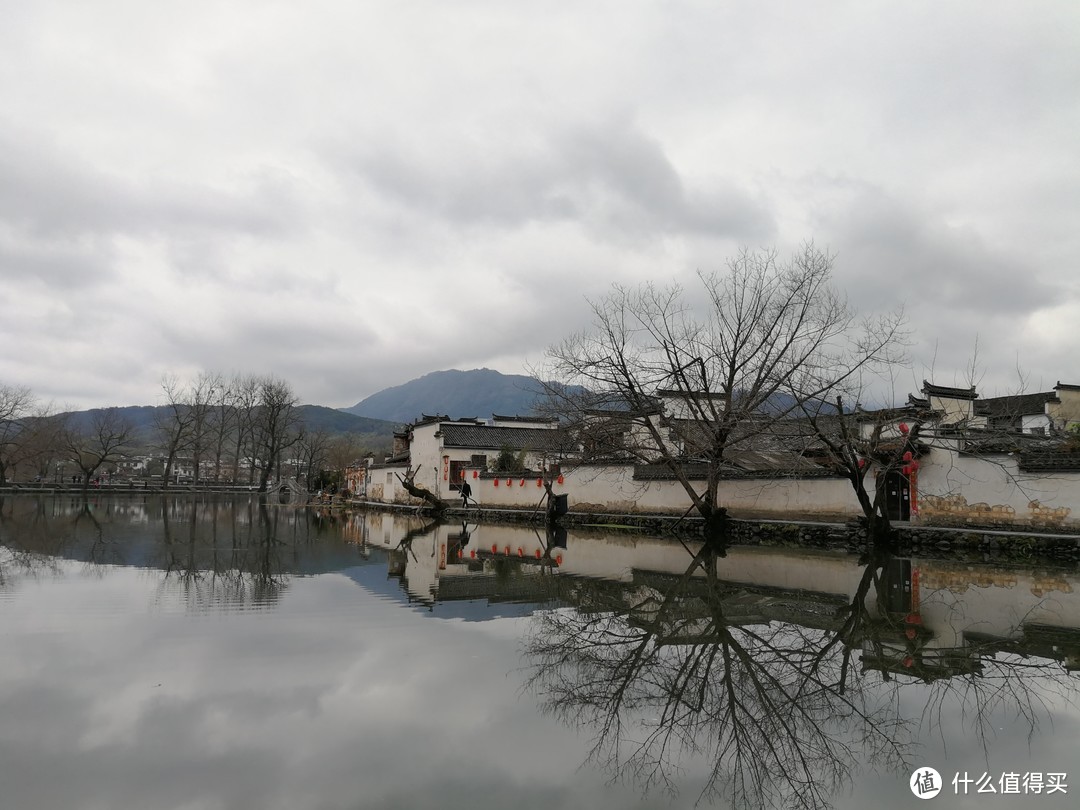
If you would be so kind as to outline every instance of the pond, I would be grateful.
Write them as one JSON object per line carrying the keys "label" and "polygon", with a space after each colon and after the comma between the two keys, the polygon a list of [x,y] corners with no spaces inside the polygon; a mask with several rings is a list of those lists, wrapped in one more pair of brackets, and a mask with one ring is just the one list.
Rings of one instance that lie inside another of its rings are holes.
{"label": "pond", "polygon": [[1007,566],[991,560],[923,559],[780,548],[736,548],[719,558],[675,540],[587,530],[548,534],[523,526],[427,523],[404,513],[332,513],[241,498],[92,497],[0,497],[0,805],[21,810],[250,810],[437,808],[911,807],[931,795],[935,807],[1076,807],[1080,733],[1080,572],[1046,562]]}

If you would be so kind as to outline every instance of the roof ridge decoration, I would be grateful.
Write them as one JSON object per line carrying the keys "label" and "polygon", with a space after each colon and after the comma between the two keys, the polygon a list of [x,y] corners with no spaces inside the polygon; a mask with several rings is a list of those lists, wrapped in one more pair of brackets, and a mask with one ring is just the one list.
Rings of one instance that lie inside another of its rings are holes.
{"label": "roof ridge decoration", "polygon": [[492,420],[496,422],[515,422],[538,423],[557,423],[558,419],[554,417],[511,415],[501,415],[492,413]]}
{"label": "roof ridge decoration", "polygon": [[926,396],[936,396],[944,398],[950,398],[976,400],[978,397],[975,386],[967,388],[961,388],[942,386],[932,383],[924,379],[923,382],[922,393]]}

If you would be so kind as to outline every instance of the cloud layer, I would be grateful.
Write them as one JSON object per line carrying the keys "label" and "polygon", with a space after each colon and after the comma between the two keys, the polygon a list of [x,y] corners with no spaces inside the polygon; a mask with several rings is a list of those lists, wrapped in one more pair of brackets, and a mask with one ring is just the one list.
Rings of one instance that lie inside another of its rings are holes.
{"label": "cloud layer", "polygon": [[6,7],[0,35],[0,377],[0,381],[30,386],[43,398],[80,407],[155,402],[161,374],[209,370],[275,373],[291,381],[306,401],[340,407],[434,369],[486,365],[517,373],[562,335],[588,325],[587,296],[601,296],[611,283],[692,279],[694,271],[717,269],[741,246],[791,249],[809,238],[837,255],[837,281],[864,312],[905,304],[915,337],[913,381],[929,370],[947,383],[967,364],[977,342],[986,393],[1005,392],[1019,363],[1036,389],[1080,378],[1075,370],[1080,156],[1074,145],[1080,122],[1080,13],[1070,1],[1029,5],[836,3],[727,7],[691,2],[648,4],[344,3],[163,2],[150,5],[110,0],[86,8],[47,1]]}

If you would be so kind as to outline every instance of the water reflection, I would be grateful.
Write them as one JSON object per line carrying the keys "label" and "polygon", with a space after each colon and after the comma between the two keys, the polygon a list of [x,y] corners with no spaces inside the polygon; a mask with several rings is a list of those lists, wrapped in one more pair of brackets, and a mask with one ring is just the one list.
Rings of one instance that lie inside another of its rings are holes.
{"label": "water reflection", "polygon": [[[677,789],[681,764],[688,755],[705,757],[712,765],[701,799],[729,798],[736,807],[827,807],[867,765],[903,771],[911,766],[919,740],[958,715],[986,751],[1002,708],[1020,719],[1028,736],[1075,694],[1076,627],[1037,623],[1073,621],[1075,609],[1041,597],[1038,589],[1010,594],[992,611],[989,592],[977,591],[981,613],[960,598],[969,588],[933,589],[942,569],[931,562],[920,569],[879,549],[860,561],[824,556],[774,555],[734,550],[723,560],[703,549],[694,554],[680,575],[635,568],[629,581],[558,580],[558,598],[575,609],[540,613],[524,647],[532,669],[529,685],[555,717],[594,733],[592,759],[617,777],[635,779],[645,788]],[[897,690],[930,684],[923,714],[905,713]]]}
{"label": "water reflection", "polygon": [[525,646],[533,671],[529,686],[541,696],[546,709],[565,721],[594,730],[593,760],[617,775],[638,779],[643,787],[677,790],[680,764],[687,755],[704,756],[712,766],[701,797],[712,800],[729,793],[737,806],[822,807],[864,762],[906,762],[912,741],[911,724],[899,714],[895,702],[885,699],[852,672],[849,640],[858,634],[864,612],[860,592],[848,605],[811,593],[784,595],[722,582],[716,556],[703,549],[693,556],[683,573],[676,576],[637,571],[630,586],[581,579],[560,589],[562,599],[577,608],[542,613]]}
{"label": "water reflection", "polygon": [[737,807],[828,807],[870,766],[900,774],[909,772],[926,740],[957,724],[987,759],[1006,716],[1011,734],[1028,740],[1075,699],[1080,646],[1080,600],[1074,593],[1075,574],[1050,564],[1022,569],[897,557],[886,548],[872,549],[861,557],[798,550],[730,549],[723,559],[703,548],[646,538],[576,535],[569,544],[521,527],[440,526],[414,525],[394,553],[391,569],[414,599],[433,605],[463,598],[518,599],[540,604],[523,645],[530,687],[546,712],[593,735],[592,761],[615,777],[676,794],[687,758],[705,759],[710,768],[699,799],[729,800]]}
{"label": "water reflection", "polygon": [[[63,576],[73,563],[94,577],[107,577],[119,567],[137,567],[162,601],[177,601],[191,614],[220,610],[280,615],[294,612],[300,578],[334,573],[334,593],[343,587],[409,606],[430,631],[394,634],[394,656],[386,660],[359,631],[377,613],[388,628],[400,621],[357,597],[346,613],[320,623],[346,639],[293,666],[280,657],[288,643],[308,656],[313,624],[298,625],[286,643],[277,627],[254,658],[304,684],[308,670],[333,678],[327,655],[346,673],[364,656],[380,663],[363,677],[322,691],[342,700],[354,690],[374,700],[393,683],[398,720],[442,728],[456,751],[464,717],[484,740],[483,751],[502,750],[507,732],[476,724],[487,696],[470,688],[512,674],[545,713],[587,734],[596,771],[643,788],[744,807],[821,807],[844,803],[847,790],[864,790],[872,768],[900,785],[905,794],[879,798],[881,806],[907,806],[905,779],[937,738],[962,738],[962,749],[942,761],[989,763],[996,750],[1038,740],[1052,720],[1073,723],[1080,653],[1080,607],[1076,571],[1047,563],[1023,568],[896,556],[881,548],[862,557],[799,549],[732,548],[722,560],[704,549],[663,539],[600,533],[546,533],[526,527],[467,523],[433,524],[402,513],[341,514],[268,505],[257,500],[165,499],[80,501],[54,498],[0,499],[0,589],[14,594],[23,583]],[[452,630],[459,618],[474,622],[528,614],[512,626],[520,642],[507,659],[484,659]],[[438,699],[420,720],[409,715],[417,659],[458,674],[423,687]],[[521,716],[521,737],[539,739],[537,718]],[[271,699],[287,702],[310,687],[293,686]],[[519,757],[530,745],[516,739],[506,756]],[[1040,770],[1068,770],[1057,760],[1045,760]],[[216,711],[229,714],[228,699],[219,695]]]}
{"label": "water reflection", "polygon": [[279,601],[292,576],[334,569],[353,562],[356,554],[328,554],[328,548],[318,542],[328,535],[341,536],[335,525],[338,516],[316,510],[282,508],[257,498],[173,498],[165,496],[126,500],[107,499],[0,497],[0,587],[13,576],[34,576],[54,568],[58,558],[84,561],[87,572],[101,572],[101,566],[130,566],[163,571],[160,592],[178,595],[195,611],[221,607],[269,608]]}

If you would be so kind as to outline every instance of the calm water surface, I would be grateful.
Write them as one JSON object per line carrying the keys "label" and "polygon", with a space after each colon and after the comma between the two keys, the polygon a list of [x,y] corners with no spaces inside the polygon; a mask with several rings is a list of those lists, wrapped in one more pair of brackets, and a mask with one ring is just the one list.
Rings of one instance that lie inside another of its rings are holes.
{"label": "calm water surface", "polygon": [[[442,808],[903,807],[1075,807],[1080,794],[1079,713],[1080,577],[1073,568],[844,555],[787,549],[738,549],[717,560],[671,540],[582,532],[550,537],[526,528],[467,524],[432,526],[407,516],[365,513],[346,517],[251,500],[7,498],[0,499],[0,804],[21,810]],[[926,765],[940,772],[945,787],[928,806],[920,803],[908,783]]]}

